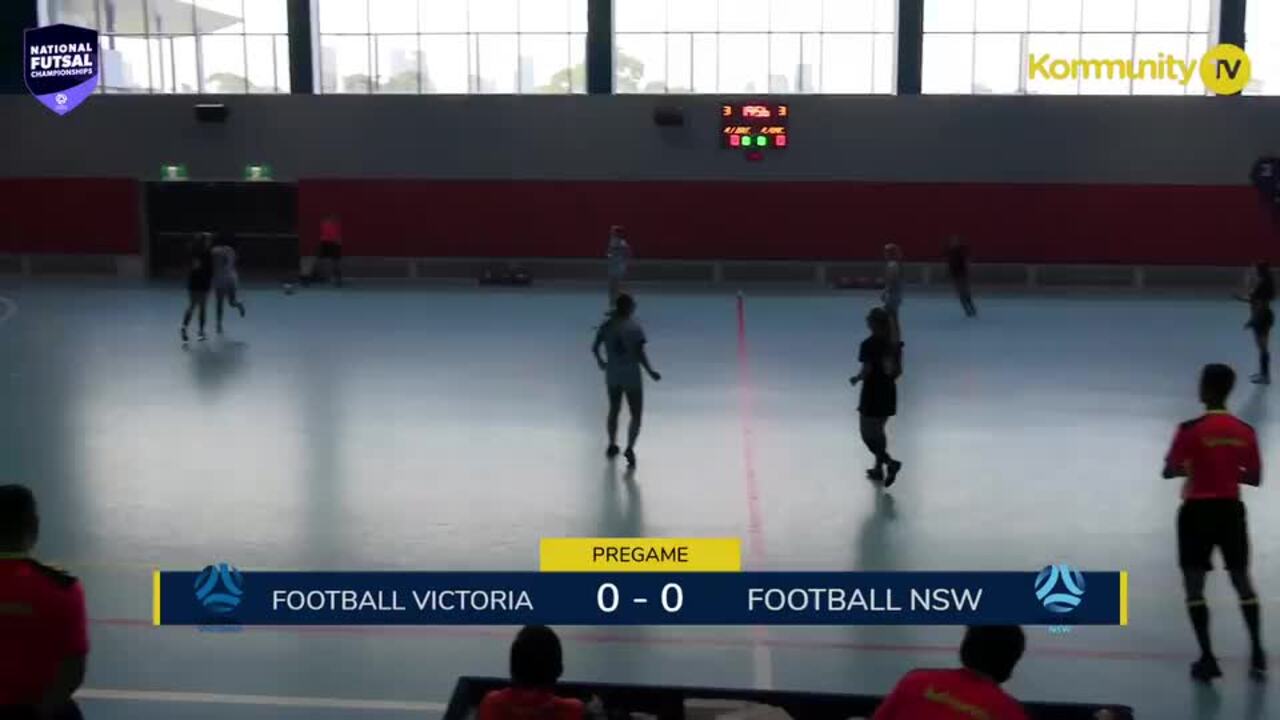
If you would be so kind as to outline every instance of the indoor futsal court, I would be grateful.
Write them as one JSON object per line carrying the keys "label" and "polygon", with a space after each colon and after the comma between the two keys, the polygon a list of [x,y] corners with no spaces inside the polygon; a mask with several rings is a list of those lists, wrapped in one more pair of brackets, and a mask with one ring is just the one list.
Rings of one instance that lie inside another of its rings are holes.
{"label": "indoor futsal court", "polygon": [[[981,319],[967,320],[949,294],[914,292],[901,314],[907,343],[900,415],[890,424],[891,442],[906,466],[890,493],[867,482],[848,378],[862,319],[875,294],[745,289],[741,327],[733,291],[638,287],[639,311],[662,382],[651,386],[635,475],[603,461],[603,389],[587,349],[604,300],[598,288],[574,286],[505,290],[383,284],[285,294],[266,284],[245,289],[250,318],[228,320],[228,335],[180,349],[173,332],[180,296],[173,289],[15,281],[0,285],[8,311],[0,328],[0,372],[8,399],[0,410],[0,455],[5,476],[31,478],[45,508],[43,556],[72,568],[88,589],[94,655],[81,703],[92,718],[404,718],[438,716],[458,674],[504,674],[511,628],[417,628],[247,629],[232,635],[150,625],[149,571],[231,559],[242,568],[534,570],[541,536],[741,536],[747,569],[881,570],[1037,568],[1052,561],[1129,570],[1133,579],[1129,628],[1077,628],[1065,635],[1028,627],[1028,652],[1009,687],[1021,699],[1126,703],[1142,717],[1268,718],[1280,707],[1275,687],[1244,678],[1246,640],[1225,576],[1210,576],[1213,626],[1228,677],[1211,690],[1185,681],[1193,640],[1187,632],[1172,540],[1178,481],[1160,479],[1159,469],[1176,421],[1198,414],[1194,391],[1199,366],[1220,359],[1246,371],[1252,362],[1237,304],[1220,295],[980,294]],[[951,664],[959,631],[953,628],[563,628],[568,679],[879,693],[910,667]],[[1248,496],[1257,582],[1264,593],[1280,585],[1279,508],[1264,491]],[[1233,402],[1267,446],[1280,439],[1268,391],[1244,383]]]}

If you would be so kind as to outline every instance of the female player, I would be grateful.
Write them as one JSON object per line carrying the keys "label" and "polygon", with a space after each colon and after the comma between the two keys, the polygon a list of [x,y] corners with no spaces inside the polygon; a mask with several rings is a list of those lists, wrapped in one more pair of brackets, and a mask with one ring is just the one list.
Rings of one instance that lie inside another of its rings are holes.
{"label": "female player", "polygon": [[632,255],[631,249],[626,239],[626,230],[621,226],[615,225],[610,227],[609,240],[606,252],[606,256],[608,264],[608,288],[610,308],[614,306],[621,291],[621,287],[627,271],[627,267]]}
{"label": "female player", "polygon": [[902,466],[901,462],[891,457],[887,448],[886,426],[889,419],[896,414],[897,399],[896,382],[901,373],[901,344],[893,339],[890,314],[883,308],[872,308],[866,319],[871,335],[861,343],[859,351],[860,372],[849,380],[855,386],[862,384],[859,403],[860,431],[863,442],[875,457],[875,466],[866,472],[869,479],[883,482],[885,488],[892,486]]}
{"label": "female player", "polygon": [[1245,327],[1252,330],[1259,353],[1259,373],[1251,377],[1251,381],[1256,384],[1270,384],[1269,334],[1274,323],[1274,314],[1271,308],[1271,304],[1275,298],[1276,291],[1274,278],[1269,263],[1260,262],[1255,265],[1255,275],[1248,295],[1236,296],[1240,300],[1250,304],[1250,318]]}
{"label": "female player", "polygon": [[199,329],[198,339],[202,341],[206,340],[206,307],[212,281],[212,267],[211,246],[213,233],[199,233],[192,247],[189,262],[187,286],[189,301],[183,317],[183,323],[181,329],[181,339],[184,344],[190,341],[187,329],[194,311],[198,309]]}
{"label": "female player", "polygon": [[972,296],[971,285],[969,273],[969,249],[967,245],[959,236],[954,235],[949,238],[946,252],[949,275],[966,316],[972,318],[978,314]]}
{"label": "female player", "polygon": [[213,285],[216,301],[216,331],[220,336],[223,332],[224,303],[228,303],[239,312],[241,317],[245,317],[245,305],[237,300],[238,287],[237,256],[234,248],[229,241],[219,241],[211,250],[213,273]]}
{"label": "female player", "polygon": [[[662,378],[651,366],[645,350],[646,339],[643,329],[633,318],[636,302],[630,295],[623,293],[618,295],[612,311],[598,330],[592,346],[592,352],[599,367],[605,372],[609,406],[606,426],[609,440],[606,456],[611,459],[620,454],[616,440],[621,403],[625,396],[630,416],[627,446],[624,455],[629,467],[636,466],[635,444],[640,431],[643,411],[643,387],[641,369],[645,371],[654,382]],[[602,358],[600,350],[603,345],[607,355]]]}

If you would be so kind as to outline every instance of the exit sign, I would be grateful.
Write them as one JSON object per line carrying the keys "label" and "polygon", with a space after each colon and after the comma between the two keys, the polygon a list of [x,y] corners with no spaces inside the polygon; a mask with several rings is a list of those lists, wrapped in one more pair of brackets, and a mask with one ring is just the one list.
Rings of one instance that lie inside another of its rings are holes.
{"label": "exit sign", "polygon": [[248,181],[269,181],[273,179],[273,174],[271,166],[251,164],[245,167],[244,179]]}
{"label": "exit sign", "polygon": [[184,181],[190,179],[186,164],[167,164],[161,166],[161,172],[160,176],[162,181]]}

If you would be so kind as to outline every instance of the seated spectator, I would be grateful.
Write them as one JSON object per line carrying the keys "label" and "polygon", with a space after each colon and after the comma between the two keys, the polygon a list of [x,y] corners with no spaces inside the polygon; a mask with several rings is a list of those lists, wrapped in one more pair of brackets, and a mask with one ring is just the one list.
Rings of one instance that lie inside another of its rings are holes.
{"label": "seated spectator", "polygon": [[976,626],[968,628],[960,649],[960,656],[963,668],[946,670],[914,670],[904,676],[876,710],[872,720],[1028,720],[1019,702],[999,687],[1007,681],[1025,649],[1025,635],[1019,626]]}
{"label": "seated spectator", "polygon": [[512,688],[487,693],[479,708],[479,720],[581,720],[584,716],[584,705],[580,700],[555,697],[554,687],[563,672],[562,648],[558,637],[548,626],[532,625],[521,629],[512,644],[510,652],[510,672]]}
{"label": "seated spectator", "polygon": [[0,719],[68,720],[81,717],[71,697],[83,681],[88,650],[87,626],[84,596],[80,583],[73,576],[35,561],[28,556],[37,541],[39,523],[35,498],[27,487],[16,485],[0,485]]}

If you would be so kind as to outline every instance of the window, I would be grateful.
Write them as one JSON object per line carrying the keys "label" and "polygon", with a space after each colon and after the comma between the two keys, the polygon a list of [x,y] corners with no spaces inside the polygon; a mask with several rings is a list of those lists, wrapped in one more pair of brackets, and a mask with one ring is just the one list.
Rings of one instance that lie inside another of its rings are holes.
{"label": "window", "polygon": [[1252,78],[1244,94],[1265,95],[1280,95],[1280,0],[1249,0],[1246,9],[1246,31],[1245,48],[1252,64]]}
{"label": "window", "polygon": [[288,93],[290,88],[287,0],[41,0],[40,15],[48,23],[63,22],[96,29],[100,32],[102,71],[98,92],[199,94],[208,93]]}
{"label": "window", "polygon": [[[1197,62],[1210,46],[1209,38],[1216,35],[1213,0],[925,0],[922,78],[922,92],[940,94],[1204,95],[1206,91],[1197,71],[1186,71],[1189,62]],[[1250,6],[1258,2],[1280,3],[1280,0],[1250,0]],[[1166,65],[1166,57],[1179,64]]]}
{"label": "window", "polygon": [[614,0],[615,52],[615,91],[621,93],[824,93],[891,94],[895,89],[897,1],[893,0]]}
{"label": "window", "polygon": [[318,55],[318,91],[324,93],[426,93],[453,94],[484,93],[585,93],[586,0],[314,0]]}

